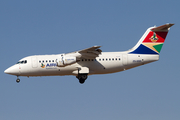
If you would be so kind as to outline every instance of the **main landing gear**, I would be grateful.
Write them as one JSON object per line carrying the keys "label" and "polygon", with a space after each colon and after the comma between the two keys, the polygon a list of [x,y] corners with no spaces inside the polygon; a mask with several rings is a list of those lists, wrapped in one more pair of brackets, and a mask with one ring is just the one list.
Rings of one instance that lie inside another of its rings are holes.
{"label": "main landing gear", "polygon": [[19,80],[18,75],[16,81],[18,83],[20,82],[20,78]]}
{"label": "main landing gear", "polygon": [[88,76],[88,74],[77,74],[79,75],[75,77],[78,79],[79,79],[79,83],[83,84],[87,78]]}

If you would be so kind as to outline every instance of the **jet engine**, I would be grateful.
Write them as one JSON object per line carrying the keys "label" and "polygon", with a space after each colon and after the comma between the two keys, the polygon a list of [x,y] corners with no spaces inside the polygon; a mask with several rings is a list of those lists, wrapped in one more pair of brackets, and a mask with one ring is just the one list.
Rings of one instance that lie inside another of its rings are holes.
{"label": "jet engine", "polygon": [[76,57],[70,56],[61,55],[61,58],[57,59],[56,63],[57,61],[57,66],[60,67],[64,67],[68,65],[70,65],[76,63]]}

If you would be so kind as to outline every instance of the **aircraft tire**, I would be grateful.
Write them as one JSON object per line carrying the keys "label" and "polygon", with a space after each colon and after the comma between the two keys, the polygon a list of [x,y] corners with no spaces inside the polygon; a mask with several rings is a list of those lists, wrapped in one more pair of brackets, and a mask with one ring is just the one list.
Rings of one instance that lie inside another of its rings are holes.
{"label": "aircraft tire", "polygon": [[16,82],[19,83],[20,81],[19,77],[18,79],[17,77]]}
{"label": "aircraft tire", "polygon": [[78,81],[80,82],[79,83],[83,84],[83,83],[86,81],[82,79]]}
{"label": "aircraft tire", "polygon": [[83,84],[87,78],[88,75],[86,74],[80,74],[76,77],[79,79],[79,83]]}

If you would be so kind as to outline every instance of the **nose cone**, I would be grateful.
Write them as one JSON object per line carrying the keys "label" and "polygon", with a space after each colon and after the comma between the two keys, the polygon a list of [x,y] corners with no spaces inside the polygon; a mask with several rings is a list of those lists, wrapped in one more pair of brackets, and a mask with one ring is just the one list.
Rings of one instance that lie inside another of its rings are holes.
{"label": "nose cone", "polygon": [[4,73],[14,75],[19,75],[19,67],[17,65],[13,65],[15,66],[12,66],[5,70]]}
{"label": "nose cone", "polygon": [[9,68],[5,70],[4,73],[9,74],[11,70]]}

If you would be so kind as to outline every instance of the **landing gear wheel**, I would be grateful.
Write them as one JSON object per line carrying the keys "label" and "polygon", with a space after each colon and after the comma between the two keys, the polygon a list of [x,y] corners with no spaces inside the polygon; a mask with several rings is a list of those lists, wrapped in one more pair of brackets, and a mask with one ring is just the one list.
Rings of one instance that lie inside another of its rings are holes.
{"label": "landing gear wheel", "polygon": [[79,79],[79,83],[83,84],[87,78],[88,74],[78,74],[77,79]]}
{"label": "landing gear wheel", "polygon": [[79,80],[79,83],[83,84],[85,81],[86,80]]}
{"label": "landing gear wheel", "polygon": [[19,83],[20,81],[19,77],[18,79],[17,77],[16,82]]}

